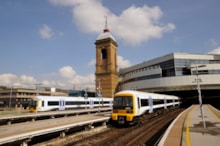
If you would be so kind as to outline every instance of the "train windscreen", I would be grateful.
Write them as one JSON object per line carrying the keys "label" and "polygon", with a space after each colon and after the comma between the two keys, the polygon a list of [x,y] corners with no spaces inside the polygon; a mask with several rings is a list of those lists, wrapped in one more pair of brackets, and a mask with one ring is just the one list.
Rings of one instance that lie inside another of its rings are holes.
{"label": "train windscreen", "polygon": [[131,96],[116,96],[115,98],[114,96],[113,108],[122,109],[127,109],[128,108],[133,109],[132,98]]}
{"label": "train windscreen", "polygon": [[36,108],[37,104],[37,101],[33,100],[32,99],[29,103],[28,107],[31,108]]}

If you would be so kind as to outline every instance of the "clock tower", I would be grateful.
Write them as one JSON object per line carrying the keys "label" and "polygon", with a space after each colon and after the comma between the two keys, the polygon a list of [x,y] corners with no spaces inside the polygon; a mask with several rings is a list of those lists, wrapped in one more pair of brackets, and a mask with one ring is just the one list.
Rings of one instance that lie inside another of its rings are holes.
{"label": "clock tower", "polygon": [[113,97],[114,93],[115,93],[116,87],[118,83],[118,75],[117,56],[117,47],[118,47],[117,43],[115,39],[110,33],[109,29],[107,27],[107,21],[104,29],[102,33],[98,35],[98,36],[95,43],[96,47],[96,70],[95,74],[96,80],[96,88],[97,94],[98,96],[109,97]]}

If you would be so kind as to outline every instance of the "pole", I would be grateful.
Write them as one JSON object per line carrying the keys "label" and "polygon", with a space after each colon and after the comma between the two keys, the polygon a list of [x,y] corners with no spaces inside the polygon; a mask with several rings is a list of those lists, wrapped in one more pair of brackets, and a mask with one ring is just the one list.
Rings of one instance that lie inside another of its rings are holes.
{"label": "pole", "polygon": [[84,96],[85,102],[85,109],[87,109],[87,100],[88,98],[87,89],[86,87]]}
{"label": "pole", "polygon": [[9,109],[11,109],[11,104],[12,92],[12,87],[11,85],[10,96],[9,105]]}
{"label": "pole", "polygon": [[201,90],[200,87],[198,75],[198,66],[196,66],[196,75],[197,79],[196,77],[197,85],[198,95],[200,108],[201,116],[203,124],[203,128],[206,128],[206,124],[204,120],[204,114],[202,104]]}
{"label": "pole", "polygon": [[37,92],[37,97],[39,94],[39,87],[43,84],[40,83],[36,83],[38,84],[35,84]]}
{"label": "pole", "polygon": [[98,82],[99,84],[98,89],[99,87],[99,106],[98,111],[100,114],[100,104],[101,92],[101,82],[100,84],[101,80],[102,79],[97,80],[100,82]]}

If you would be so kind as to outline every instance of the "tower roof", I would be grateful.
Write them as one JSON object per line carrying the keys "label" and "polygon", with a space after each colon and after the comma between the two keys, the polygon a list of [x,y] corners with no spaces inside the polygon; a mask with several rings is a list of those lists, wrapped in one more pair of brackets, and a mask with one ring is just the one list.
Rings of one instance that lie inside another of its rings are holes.
{"label": "tower roof", "polygon": [[106,31],[106,29],[104,29],[102,33],[98,35],[98,36],[96,40],[100,40],[110,38],[116,42],[115,38],[113,37],[109,31],[110,30]]}
{"label": "tower roof", "polygon": [[98,35],[97,39],[95,40],[100,40],[110,38],[116,42],[115,38],[112,36],[107,26],[107,16],[104,18],[106,18],[105,25],[105,27],[102,33]]}

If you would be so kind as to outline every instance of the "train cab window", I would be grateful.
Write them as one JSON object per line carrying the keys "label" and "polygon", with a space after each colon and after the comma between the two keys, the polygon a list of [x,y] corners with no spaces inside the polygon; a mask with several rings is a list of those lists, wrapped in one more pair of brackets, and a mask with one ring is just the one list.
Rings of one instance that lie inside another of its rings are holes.
{"label": "train cab window", "polygon": [[114,97],[114,103],[113,107],[122,108],[129,107],[133,107],[132,101],[132,97],[130,96],[116,96],[118,97]]}
{"label": "train cab window", "polygon": [[42,107],[44,107],[44,101],[42,101]]}
{"label": "train cab window", "polygon": [[29,107],[36,107],[37,105],[37,101],[33,100],[32,99],[29,103]]}

